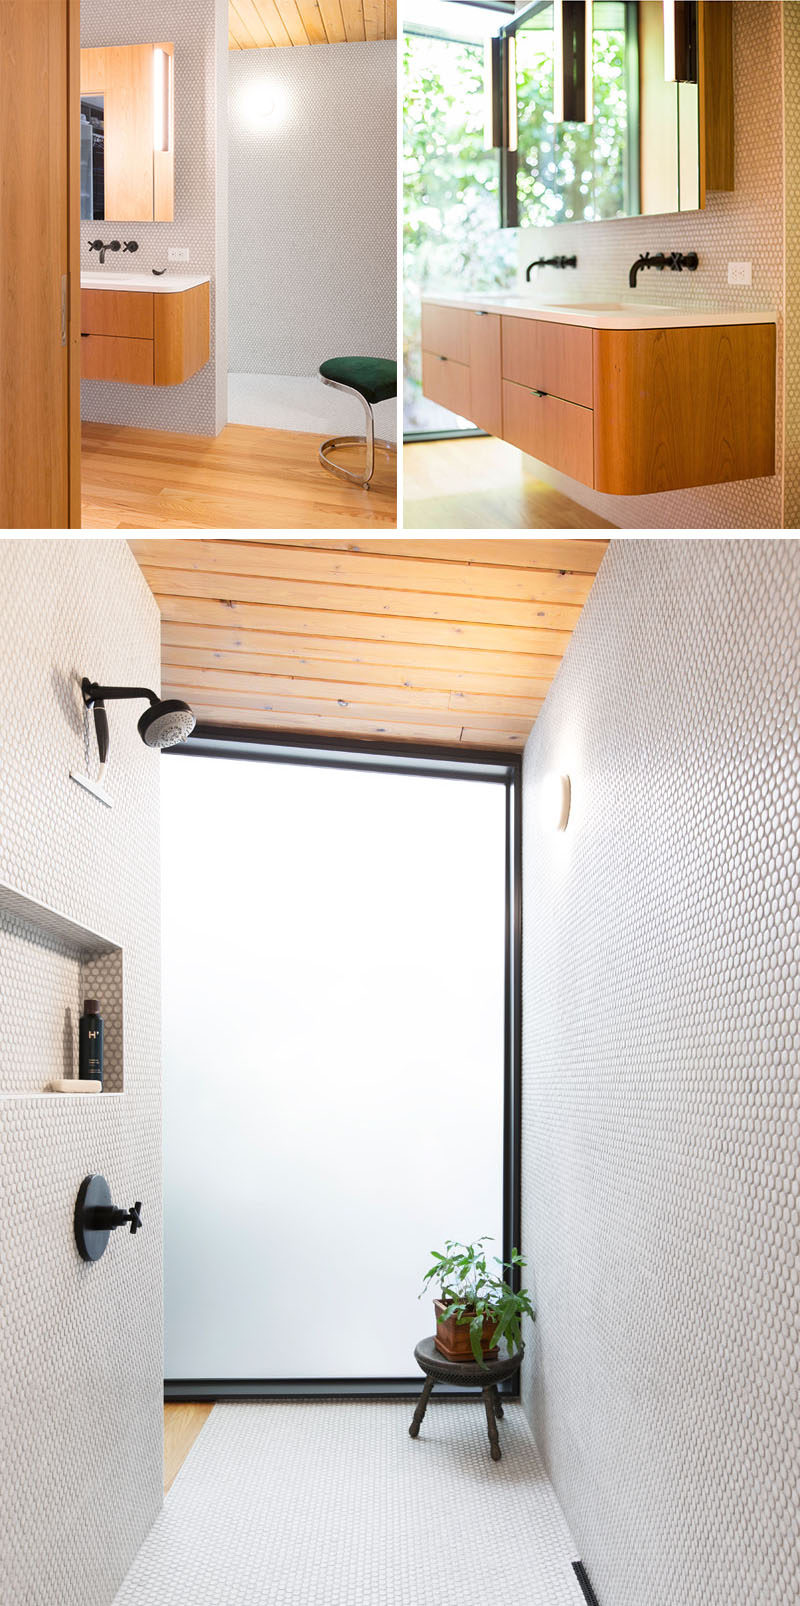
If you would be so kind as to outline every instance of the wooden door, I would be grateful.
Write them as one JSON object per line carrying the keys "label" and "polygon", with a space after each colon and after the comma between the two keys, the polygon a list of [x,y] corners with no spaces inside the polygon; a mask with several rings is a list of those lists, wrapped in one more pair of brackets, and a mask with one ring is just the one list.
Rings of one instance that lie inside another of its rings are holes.
{"label": "wooden door", "polygon": [[80,527],[80,382],[79,129],[79,0],[2,0],[0,7],[0,391],[0,528],[16,529]]}

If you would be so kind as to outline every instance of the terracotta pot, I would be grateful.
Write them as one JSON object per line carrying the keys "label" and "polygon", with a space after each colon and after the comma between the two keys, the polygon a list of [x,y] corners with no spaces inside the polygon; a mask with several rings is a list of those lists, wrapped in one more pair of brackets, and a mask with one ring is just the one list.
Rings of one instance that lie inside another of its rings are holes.
{"label": "terracotta pot", "polygon": [[[475,1364],[470,1339],[469,1323],[465,1320],[460,1324],[454,1315],[446,1316],[449,1306],[439,1298],[433,1302],[436,1318],[435,1346],[448,1359],[463,1361]],[[491,1321],[484,1323],[481,1344],[481,1351],[484,1359],[494,1360],[498,1353],[498,1346],[491,1343],[493,1328]]]}

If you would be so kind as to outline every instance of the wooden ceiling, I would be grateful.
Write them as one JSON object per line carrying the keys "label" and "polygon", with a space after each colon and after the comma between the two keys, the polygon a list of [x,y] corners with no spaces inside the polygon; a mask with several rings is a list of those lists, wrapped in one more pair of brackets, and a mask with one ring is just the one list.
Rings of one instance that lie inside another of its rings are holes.
{"label": "wooden ceiling", "polygon": [[295,45],[351,43],[397,38],[397,0],[230,0],[229,41],[231,50]]}
{"label": "wooden ceiling", "polygon": [[321,540],[133,539],[129,543],[157,600],[162,616],[162,684],[164,695],[189,701],[202,723],[245,726],[272,731],[521,750],[564,653],[608,544],[604,539],[436,540],[410,538],[391,540]]}

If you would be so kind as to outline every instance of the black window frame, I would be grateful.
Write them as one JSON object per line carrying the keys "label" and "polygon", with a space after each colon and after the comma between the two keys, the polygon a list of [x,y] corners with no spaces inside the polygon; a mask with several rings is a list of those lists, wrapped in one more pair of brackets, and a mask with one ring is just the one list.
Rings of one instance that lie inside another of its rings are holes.
{"label": "black window frame", "polygon": [[[522,754],[490,750],[280,734],[246,728],[198,724],[186,743],[164,751],[167,758],[222,757],[242,761],[278,763],[468,780],[475,784],[499,784],[505,787],[505,972],[502,1195],[503,1199],[502,1256],[509,1261],[512,1246],[524,1251],[521,1241],[521,1070],[522,812]],[[241,1399],[358,1398],[406,1398],[418,1394],[423,1378],[410,1372],[404,1378],[330,1379],[164,1379],[165,1401],[208,1401]],[[498,1387],[511,1400],[520,1396],[518,1375]],[[437,1386],[444,1397],[463,1398],[465,1390]],[[511,1277],[513,1287],[521,1286],[517,1269]]]}

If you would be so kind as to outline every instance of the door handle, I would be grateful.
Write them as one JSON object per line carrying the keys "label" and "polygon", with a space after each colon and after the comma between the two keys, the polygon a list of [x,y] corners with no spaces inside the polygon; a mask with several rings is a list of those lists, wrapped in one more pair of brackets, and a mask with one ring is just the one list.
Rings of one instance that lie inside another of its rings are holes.
{"label": "door handle", "polygon": [[62,347],[67,346],[68,312],[68,275],[63,275],[61,283],[61,343]]}

